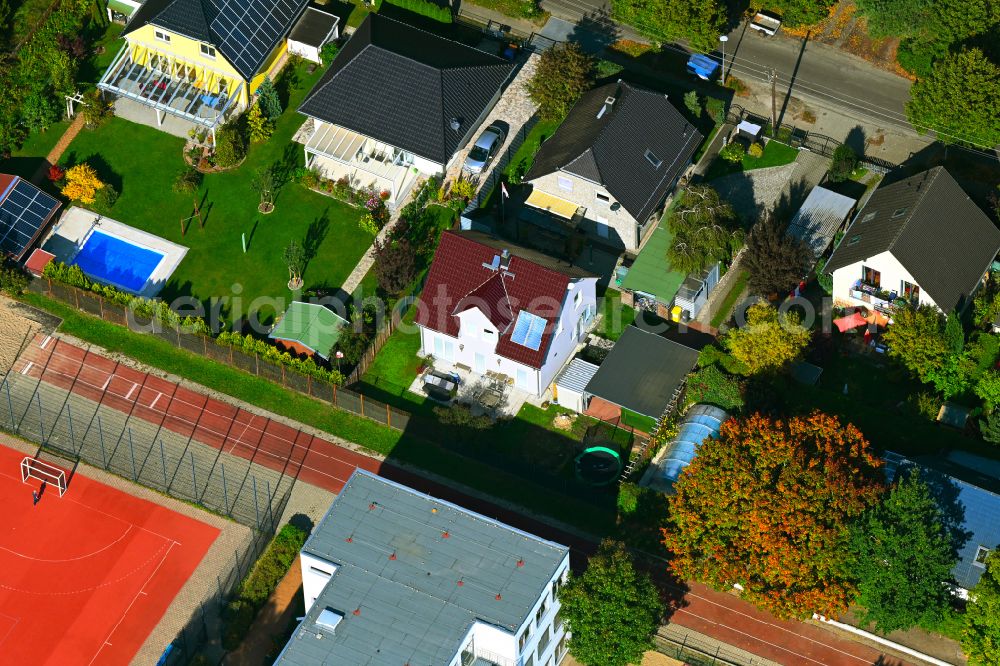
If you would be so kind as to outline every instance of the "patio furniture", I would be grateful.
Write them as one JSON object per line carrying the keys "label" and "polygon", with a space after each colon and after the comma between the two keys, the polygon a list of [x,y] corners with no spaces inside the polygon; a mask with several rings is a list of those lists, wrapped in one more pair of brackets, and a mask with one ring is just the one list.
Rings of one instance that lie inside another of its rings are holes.
{"label": "patio furniture", "polygon": [[499,392],[494,389],[486,389],[480,397],[479,401],[481,405],[489,409],[496,409],[501,404],[503,397],[502,392]]}

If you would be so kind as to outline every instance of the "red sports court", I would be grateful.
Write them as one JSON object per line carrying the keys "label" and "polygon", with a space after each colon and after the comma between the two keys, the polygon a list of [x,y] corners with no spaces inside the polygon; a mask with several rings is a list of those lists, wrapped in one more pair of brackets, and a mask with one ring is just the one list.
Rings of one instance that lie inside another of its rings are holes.
{"label": "red sports court", "polygon": [[0,522],[0,664],[60,664],[129,664],[218,535],[218,529],[148,501],[130,495],[76,473],[70,477],[67,492],[60,498],[57,480],[50,480],[36,506],[31,495],[43,484],[34,477],[23,483],[21,465],[25,455],[0,445],[0,506],[5,507]]}

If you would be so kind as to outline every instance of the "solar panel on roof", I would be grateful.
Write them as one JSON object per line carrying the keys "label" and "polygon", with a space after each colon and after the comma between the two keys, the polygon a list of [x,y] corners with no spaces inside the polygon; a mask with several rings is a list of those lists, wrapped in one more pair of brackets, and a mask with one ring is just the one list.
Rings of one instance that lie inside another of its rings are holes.
{"label": "solar panel on roof", "polygon": [[513,342],[533,350],[537,351],[540,347],[545,328],[547,323],[546,320],[525,310],[521,310],[518,316],[511,338]]}
{"label": "solar panel on roof", "polygon": [[7,196],[0,204],[0,254],[11,254],[18,256],[23,252],[46,220],[59,205],[57,200],[25,181],[18,179]]}
{"label": "solar panel on roof", "polygon": [[226,0],[219,9],[217,16],[210,25],[217,37],[222,51],[234,66],[247,78],[256,73],[283,33],[289,28],[289,24],[304,4],[301,0]]}

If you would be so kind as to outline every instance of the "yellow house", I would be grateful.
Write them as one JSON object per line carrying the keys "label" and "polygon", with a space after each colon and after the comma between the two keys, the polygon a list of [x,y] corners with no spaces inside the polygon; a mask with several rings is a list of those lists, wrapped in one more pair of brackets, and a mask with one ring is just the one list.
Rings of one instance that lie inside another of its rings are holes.
{"label": "yellow house", "polygon": [[288,36],[302,16],[310,0],[147,0],[131,17],[124,33],[127,42],[103,76],[97,87],[116,98],[116,112],[123,116],[123,110],[147,107],[154,110],[158,127],[173,116],[170,129],[196,126],[211,131],[248,106],[250,99],[266,76],[273,76],[282,63],[288,47]]}

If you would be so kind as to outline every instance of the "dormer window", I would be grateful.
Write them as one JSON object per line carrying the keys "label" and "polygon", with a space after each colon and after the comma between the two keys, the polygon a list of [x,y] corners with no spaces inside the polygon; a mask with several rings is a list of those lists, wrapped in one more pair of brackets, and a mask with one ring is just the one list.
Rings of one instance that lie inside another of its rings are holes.
{"label": "dormer window", "polygon": [[216,57],[216,50],[213,46],[203,43],[200,46],[200,50],[202,55],[208,58],[215,59]]}
{"label": "dormer window", "polygon": [[156,40],[161,41],[165,43],[170,43],[171,37],[169,33],[156,29],[158,30],[154,30],[154,36]]}

